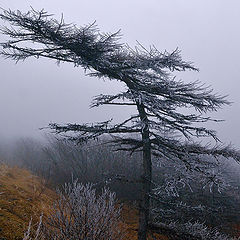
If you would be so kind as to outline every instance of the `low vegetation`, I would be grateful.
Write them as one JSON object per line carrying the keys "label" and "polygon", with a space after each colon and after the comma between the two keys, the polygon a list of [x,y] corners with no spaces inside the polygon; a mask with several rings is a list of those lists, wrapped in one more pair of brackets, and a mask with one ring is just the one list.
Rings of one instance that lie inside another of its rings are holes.
{"label": "low vegetation", "polygon": [[[57,193],[46,186],[45,181],[41,178],[33,175],[27,170],[17,167],[11,167],[4,164],[0,168],[0,190],[1,194],[0,203],[0,225],[1,229],[0,236],[1,240],[5,240],[58,239],[80,239],[73,236],[67,236],[73,238],[59,238],[58,231],[61,230],[67,234],[75,233],[75,231],[84,229],[79,228],[80,220],[85,221],[85,230],[91,230],[88,233],[91,240],[97,239],[101,239],[98,234],[105,234],[103,239],[112,239],[137,240],[137,230],[138,214],[137,210],[134,206],[127,204],[116,203],[115,195],[106,189],[96,198],[96,193],[92,185],[83,185],[79,183],[66,184],[62,190]],[[78,224],[73,224],[66,216],[71,216],[71,211],[74,216],[81,214],[84,209],[80,207],[85,206],[89,208],[85,213],[88,218],[78,218]],[[152,235],[159,239],[166,240],[168,238],[160,234],[151,233],[148,238],[153,240]],[[72,204],[76,204],[79,208],[74,208]],[[110,238],[105,237],[108,232],[109,234]],[[94,239],[90,234],[96,234]],[[65,198],[67,196],[71,197],[69,199]],[[106,224],[101,224],[102,220]],[[95,227],[89,227],[94,224]]]}
{"label": "low vegetation", "polygon": [[[46,226],[57,211],[52,211],[51,209],[57,210],[56,206],[52,207],[56,200],[71,193],[73,189],[68,185],[62,188],[65,182],[69,182],[78,177],[79,182],[78,189],[88,186],[88,190],[93,194],[95,201],[104,187],[110,188],[105,194],[106,198],[113,191],[119,200],[115,211],[120,211],[119,204],[123,202],[121,215],[119,224],[117,224],[118,216],[115,222],[119,227],[119,233],[124,233],[123,239],[137,239],[138,219],[138,207],[137,203],[140,193],[138,180],[140,175],[141,165],[138,161],[139,157],[137,153],[130,156],[124,153],[114,153],[112,149],[98,142],[93,142],[87,145],[77,146],[69,142],[49,138],[47,142],[43,143],[31,140],[21,140],[10,146],[11,152],[0,151],[1,158],[12,165],[16,165],[20,167],[10,167],[5,164],[1,165],[0,190],[0,226],[1,230],[0,237],[7,240],[14,239],[22,239],[25,231],[25,239],[31,239],[33,230],[37,230],[39,219],[42,214],[41,226]],[[148,239],[170,239],[232,239],[225,234],[236,236],[240,235],[237,231],[240,222],[239,215],[239,184],[238,166],[233,166],[225,160],[217,169],[220,174],[218,180],[222,181],[221,187],[212,186],[203,181],[199,181],[199,176],[192,176],[183,172],[176,164],[162,161],[164,166],[157,165],[154,161],[154,182],[160,184],[155,186],[157,200],[152,202],[152,221]],[[31,231],[28,235],[27,230],[31,219]],[[158,172],[164,171],[164,178],[160,178]],[[53,190],[57,188],[61,190],[58,194]],[[89,216],[97,214],[88,211]],[[80,200],[83,195],[76,195]],[[182,181],[176,181],[180,176]],[[86,185],[89,181],[93,185]],[[70,206],[64,204],[62,206]]]}
{"label": "low vegetation", "polygon": [[15,167],[10,167],[6,165],[1,165],[0,168],[0,239],[13,240],[19,240],[23,238],[23,234],[27,228],[29,220],[32,218],[33,224],[37,223],[39,216],[42,214],[47,215],[53,203],[56,196],[56,193],[47,187],[42,179],[36,176],[32,175],[29,171]]}
{"label": "low vegetation", "polygon": [[[120,229],[120,215],[121,207],[116,205],[116,201],[115,194],[110,192],[108,189],[104,188],[101,194],[97,195],[95,190],[91,184],[84,185],[75,181],[73,183],[65,184],[62,191],[58,190],[58,198],[55,202],[53,208],[44,221],[40,218],[39,224],[35,235],[40,239],[66,239],[105,240],[122,240],[124,232]],[[30,233],[31,223],[28,231],[25,235],[25,240],[30,239]]]}

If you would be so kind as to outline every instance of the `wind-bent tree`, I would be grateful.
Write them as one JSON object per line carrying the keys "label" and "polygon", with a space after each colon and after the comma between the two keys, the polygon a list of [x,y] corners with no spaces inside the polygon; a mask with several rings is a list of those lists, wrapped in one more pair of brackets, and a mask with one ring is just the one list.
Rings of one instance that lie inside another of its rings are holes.
{"label": "wind-bent tree", "polygon": [[[149,219],[149,209],[152,173],[152,164],[151,155],[168,159],[181,161],[190,169],[202,171],[199,165],[200,155],[211,155],[215,157],[222,156],[240,161],[240,154],[231,147],[218,144],[219,140],[215,132],[199,125],[208,121],[218,121],[204,115],[205,113],[216,111],[223,105],[230,104],[224,97],[214,94],[211,89],[198,82],[185,83],[176,79],[173,75],[174,72],[189,70],[198,71],[191,63],[183,61],[178,50],[171,52],[160,52],[154,47],[146,49],[140,45],[134,49],[118,42],[119,32],[108,34],[100,33],[95,24],[90,25],[79,28],[73,24],[65,24],[63,18],[59,22],[43,10],[38,12],[34,10],[24,13],[19,11],[3,10],[0,17],[10,24],[1,28],[1,32],[9,37],[9,41],[1,43],[2,49],[1,56],[17,61],[24,60],[29,57],[44,57],[56,60],[58,63],[65,62],[71,63],[76,67],[80,66],[89,71],[88,75],[100,78],[106,78],[123,82],[126,90],[115,95],[99,95],[93,100],[92,107],[96,107],[107,104],[125,106],[134,105],[138,113],[118,124],[114,124],[109,121],[93,124],[68,124],[64,125],[50,124],[50,128],[59,133],[72,132],[76,134],[70,134],[70,139],[81,143],[109,133],[112,137],[112,144],[116,144],[116,150],[124,150],[132,152],[142,151],[142,162],[143,166],[142,181],[142,197],[140,205],[140,210],[138,240],[146,239],[147,230]],[[215,145],[202,145],[195,140],[200,137],[209,137],[217,141]],[[191,114],[182,113],[181,108],[191,108]]]}

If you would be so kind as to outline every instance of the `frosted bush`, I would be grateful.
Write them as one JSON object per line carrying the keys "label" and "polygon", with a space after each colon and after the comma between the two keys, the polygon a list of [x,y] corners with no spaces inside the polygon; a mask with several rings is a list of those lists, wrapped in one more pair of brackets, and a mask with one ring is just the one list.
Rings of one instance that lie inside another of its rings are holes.
{"label": "frosted bush", "polygon": [[191,223],[193,222],[188,222],[184,224],[181,224],[177,222],[171,222],[167,224],[159,224],[163,227],[167,228],[176,232],[180,235],[181,233],[184,235],[188,235],[189,237],[189,239],[208,240],[240,240],[240,238],[233,238],[227,235],[220,233],[218,230],[209,228],[205,224],[197,222]]}
{"label": "frosted bush", "polygon": [[[74,240],[121,240],[124,234],[120,231],[120,215],[121,207],[116,207],[116,198],[115,193],[110,192],[108,189],[104,188],[101,194],[98,195],[93,187],[93,185],[89,184],[84,185],[75,181],[73,183],[65,184],[62,191],[58,190],[59,198],[55,203],[51,215],[41,225],[41,229],[42,239]],[[29,237],[24,239],[30,239]]]}

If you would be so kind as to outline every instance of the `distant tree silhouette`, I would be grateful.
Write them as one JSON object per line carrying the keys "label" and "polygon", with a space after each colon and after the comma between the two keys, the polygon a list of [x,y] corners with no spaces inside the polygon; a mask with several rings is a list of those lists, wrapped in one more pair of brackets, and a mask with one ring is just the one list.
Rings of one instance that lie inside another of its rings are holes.
{"label": "distant tree silhouette", "polygon": [[[177,48],[174,52],[159,52],[154,46],[147,49],[139,44],[135,49],[119,43],[119,32],[111,34],[100,33],[95,23],[82,27],[78,27],[73,24],[65,24],[63,17],[59,22],[43,10],[37,11],[33,10],[23,13],[19,11],[3,10],[0,15],[1,19],[9,23],[10,27],[6,25],[1,28],[1,32],[11,39],[1,44],[2,48],[1,56],[17,61],[24,60],[29,57],[44,57],[55,60],[59,63],[64,62],[72,63],[76,67],[80,66],[89,72],[88,75],[100,78],[106,78],[123,82],[126,90],[115,95],[99,95],[93,99],[92,107],[98,107],[104,105],[136,106],[137,114],[131,116],[121,123],[113,124],[110,120],[94,124],[68,124],[64,125],[50,124],[50,128],[59,133],[73,132],[69,138],[79,143],[98,138],[106,133],[112,136],[111,144],[115,145],[117,150],[122,150],[131,152],[142,151],[142,163],[143,167],[142,178],[142,198],[140,202],[139,228],[138,239],[145,240],[149,221],[149,214],[150,194],[152,186],[152,155],[162,158],[181,161],[189,170],[204,171],[199,164],[200,160],[199,155],[211,155],[215,157],[223,156],[229,158],[233,158],[239,162],[240,154],[230,146],[221,145],[215,131],[199,126],[199,123],[204,123],[210,121],[218,121],[204,115],[205,113],[216,111],[223,105],[230,105],[224,97],[214,94],[211,89],[197,81],[188,83],[178,80],[173,76],[173,72],[178,72],[188,70],[199,71],[191,63],[183,61]],[[216,141],[215,145],[203,145],[196,140],[201,137],[210,137]],[[181,108],[191,108],[191,114],[181,112]]]}

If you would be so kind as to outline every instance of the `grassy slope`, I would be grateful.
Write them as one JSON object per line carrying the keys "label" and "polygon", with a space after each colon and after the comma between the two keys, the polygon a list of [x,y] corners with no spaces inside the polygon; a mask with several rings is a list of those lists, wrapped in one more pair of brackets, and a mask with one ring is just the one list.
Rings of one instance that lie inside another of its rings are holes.
{"label": "grassy slope", "polygon": [[[27,228],[30,219],[33,218],[33,224],[38,222],[40,214],[43,213],[46,217],[53,202],[56,197],[56,193],[47,187],[46,183],[42,179],[31,174],[29,171],[15,167],[9,167],[5,165],[0,165],[0,240],[17,240],[22,239],[23,235]],[[124,203],[122,213],[122,221],[121,228],[126,232],[126,236],[124,240],[137,240],[138,216],[138,211],[133,207]],[[154,234],[155,239],[162,240],[175,239],[173,238],[158,234]],[[149,235],[149,240],[153,238]],[[236,229],[239,228],[236,224]]]}
{"label": "grassy slope", "polygon": [[[30,219],[33,218],[33,223],[37,223],[42,211],[46,217],[48,210],[51,206],[56,196],[55,192],[46,187],[46,185],[42,179],[31,174],[29,171],[15,167],[14,168],[4,165],[0,165],[0,240],[19,240],[23,238],[23,235],[27,228]],[[124,204],[122,214],[123,223],[120,225],[126,233],[125,240],[137,240],[137,226],[138,218],[136,209]],[[165,236],[155,234],[155,238],[159,240],[166,240],[169,239]],[[153,238],[149,235],[149,240]]]}
{"label": "grassy slope", "polygon": [[33,223],[37,221],[42,211],[46,215],[49,207],[52,203],[55,196],[54,192],[44,186],[43,181],[39,178],[33,175],[29,172],[23,169],[15,168],[11,168],[5,165],[1,165],[0,168],[0,233],[0,239],[15,240],[22,239],[24,233],[27,228],[29,220],[32,216],[33,220]]}
{"label": "grassy slope", "polygon": [[[42,212],[46,216],[47,216],[56,196],[55,192],[48,188],[46,183],[40,178],[31,174],[29,171],[15,167],[9,167],[5,165],[0,165],[0,240],[22,240],[24,232],[26,231],[30,219],[33,218],[33,224],[37,223]],[[138,218],[138,213],[137,209],[128,204],[124,203],[122,211],[122,222],[121,227],[126,234],[125,240],[137,240]],[[173,232],[165,232],[169,237],[154,233],[155,239],[162,240],[178,239],[172,236]],[[150,233],[148,240],[153,240],[153,239]],[[235,225],[236,230],[240,229],[239,225]]]}
{"label": "grassy slope", "polygon": [[[124,204],[123,207],[122,212],[123,226],[124,230],[122,231],[126,231],[126,236],[125,240],[137,240],[138,221],[138,211],[133,207],[126,204]],[[148,234],[148,240],[167,240],[170,239],[166,236],[160,234],[152,233],[154,232]],[[152,236],[153,234],[154,238]]]}
{"label": "grassy slope", "polygon": [[[43,213],[46,217],[56,196],[56,193],[47,187],[47,185],[42,179],[31,174],[29,171],[15,167],[14,168],[4,165],[0,165],[0,240],[22,240],[24,232],[26,231],[30,219],[33,218],[33,224],[38,222],[40,214]],[[133,207],[124,203],[122,213],[122,222],[121,227],[126,234],[125,240],[137,240],[138,216],[138,211]],[[154,233],[155,239],[162,240],[175,239],[173,236],[169,238],[166,236]],[[149,240],[154,240],[149,233]],[[165,233],[169,236],[173,234]],[[239,225],[235,227],[239,229]]]}

